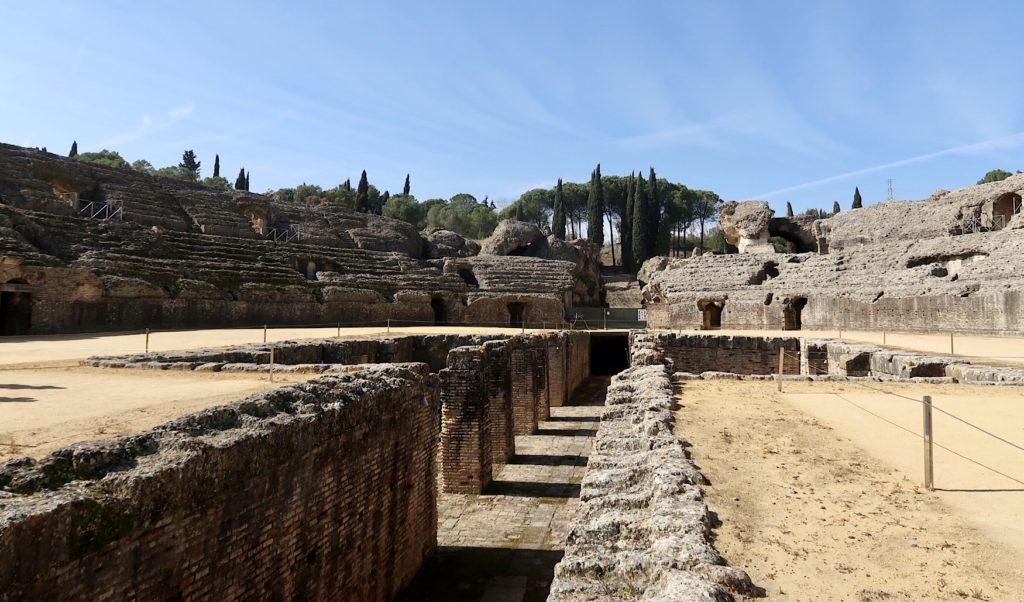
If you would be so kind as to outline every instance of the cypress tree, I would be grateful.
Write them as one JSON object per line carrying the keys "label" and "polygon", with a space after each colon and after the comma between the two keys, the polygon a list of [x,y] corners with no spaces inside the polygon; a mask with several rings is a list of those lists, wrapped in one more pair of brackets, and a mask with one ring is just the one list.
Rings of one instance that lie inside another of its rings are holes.
{"label": "cypress tree", "polygon": [[852,208],[856,209],[857,208],[862,208],[862,199],[861,194],[859,191],[859,187],[855,187],[855,192],[853,201]]}
{"label": "cypress tree", "polygon": [[410,187],[410,176],[411,175],[407,174],[405,180],[403,188],[403,195],[408,196],[410,193],[411,188]]}
{"label": "cypress tree", "polygon": [[650,168],[647,194],[648,198],[645,218],[647,229],[647,251],[645,260],[657,255],[657,243],[659,235],[661,206],[658,191],[656,176],[654,169]]}
{"label": "cypress tree", "polygon": [[368,188],[369,188],[366,171],[363,170],[357,187],[356,204],[356,210],[365,213],[369,211],[368,192]]}
{"label": "cypress tree", "polygon": [[840,205],[838,201],[834,201],[833,210],[833,215],[839,214],[841,210]]}
{"label": "cypress tree", "polygon": [[381,204],[381,208],[383,208],[383,205],[387,203],[387,202],[390,198],[390,192],[386,190],[385,189],[384,195],[383,193]]}
{"label": "cypress tree", "polygon": [[246,190],[246,179],[244,167],[240,169],[240,171],[235,182],[235,190]]}
{"label": "cypress tree", "polygon": [[182,161],[178,166],[192,173],[195,179],[199,179],[201,162],[197,160],[196,156],[193,150],[190,149],[183,152]]}
{"label": "cypress tree", "polygon": [[566,233],[566,219],[563,194],[563,186],[562,179],[559,177],[555,190],[553,208],[553,223],[552,225],[553,233],[559,240],[564,240]]}
{"label": "cypress tree", "polygon": [[245,177],[245,189],[247,192],[250,191],[250,180],[251,172],[247,170]]}
{"label": "cypress tree", "polygon": [[633,271],[632,238],[632,220],[634,189],[634,175],[632,171],[630,176],[626,183],[626,196],[624,214],[620,226],[620,237],[621,259],[624,271],[629,272]]}
{"label": "cypress tree", "polygon": [[72,158],[77,156],[78,152],[77,141],[73,141],[70,151],[68,156]]}
{"label": "cypress tree", "polygon": [[352,190],[351,183],[350,179],[346,179],[346,180],[343,185],[343,189],[346,191],[350,191]]}
{"label": "cypress tree", "polygon": [[632,216],[632,255],[633,267],[638,270],[648,258],[647,254],[650,247],[648,239],[648,212],[649,206],[648,195],[642,174],[636,178],[636,188],[634,192],[634,202]]}
{"label": "cypress tree", "polygon": [[590,188],[588,199],[588,239],[599,245],[603,245],[604,239],[603,225],[604,213],[604,205],[603,184],[601,179],[600,164],[598,164],[591,177]]}
{"label": "cypress tree", "polygon": [[794,217],[794,213],[793,208],[790,202],[786,202],[787,207],[787,211],[786,215],[789,219],[790,218]]}
{"label": "cypress tree", "polygon": [[215,155],[215,160],[213,174],[214,178],[220,177],[220,169],[219,154]]}

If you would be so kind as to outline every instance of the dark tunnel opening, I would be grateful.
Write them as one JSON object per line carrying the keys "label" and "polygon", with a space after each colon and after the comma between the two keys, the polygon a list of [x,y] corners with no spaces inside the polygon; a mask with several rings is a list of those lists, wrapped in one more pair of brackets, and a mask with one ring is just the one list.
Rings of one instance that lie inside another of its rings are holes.
{"label": "dark tunnel opening", "polygon": [[614,375],[629,367],[628,334],[624,333],[615,333],[601,334],[591,333],[590,342],[590,367],[591,375],[598,376],[609,376]]}

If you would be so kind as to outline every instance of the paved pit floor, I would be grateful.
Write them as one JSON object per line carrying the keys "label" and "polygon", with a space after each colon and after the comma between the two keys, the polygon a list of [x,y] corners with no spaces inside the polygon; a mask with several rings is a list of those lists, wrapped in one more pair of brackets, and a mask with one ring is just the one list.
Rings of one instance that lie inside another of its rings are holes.
{"label": "paved pit floor", "polygon": [[581,385],[566,406],[552,408],[549,420],[540,423],[537,435],[516,436],[516,456],[511,464],[495,466],[494,480],[483,495],[441,494],[439,504],[438,553],[426,563],[414,582],[401,596],[401,600],[516,602],[544,601],[548,594],[555,565],[562,558],[564,541],[569,524],[579,505],[580,484],[586,469],[587,459],[599,422],[609,378],[593,376]]}

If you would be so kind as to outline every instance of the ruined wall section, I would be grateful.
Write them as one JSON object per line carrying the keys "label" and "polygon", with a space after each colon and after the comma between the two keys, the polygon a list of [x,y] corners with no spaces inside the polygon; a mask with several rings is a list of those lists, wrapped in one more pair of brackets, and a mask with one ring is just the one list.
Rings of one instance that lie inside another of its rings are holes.
{"label": "ruined wall section", "polygon": [[687,454],[685,441],[675,434],[674,398],[667,366],[660,364],[633,366],[613,378],[582,486],[581,503],[568,533],[564,558],[557,564],[548,600],[558,602],[613,599],[622,600],[729,600],[731,594],[756,595],[755,589],[744,571],[727,566],[712,544],[711,519],[700,488],[707,482]]}
{"label": "ruined wall section", "polygon": [[436,465],[439,409],[436,382],[420,364],[369,367],[355,376],[326,377],[272,391],[185,417],[141,434],[57,450],[37,463],[30,460],[13,461],[0,468],[0,599],[159,599],[254,598],[338,600],[389,599],[408,583],[436,545]]}
{"label": "ruined wall section", "polygon": [[710,371],[740,374],[774,374],[778,372],[778,363],[780,349],[785,351],[784,363],[786,374],[800,374],[800,358],[801,350],[800,339],[780,337],[702,335],[664,333],[654,334],[632,333],[631,349],[634,353],[631,362],[634,366],[646,360],[646,352],[652,349],[658,353],[660,358],[671,360],[673,371],[697,374]]}
{"label": "ruined wall section", "polygon": [[908,242],[874,243],[827,254],[725,255],[717,255],[680,259],[657,258],[646,263],[643,272],[650,327],[660,328],[706,328],[706,307],[711,303],[721,306],[720,327],[738,329],[875,329],[933,331],[937,323],[945,330],[964,332],[1024,332],[1024,258],[1024,232],[1011,228],[998,231]]}

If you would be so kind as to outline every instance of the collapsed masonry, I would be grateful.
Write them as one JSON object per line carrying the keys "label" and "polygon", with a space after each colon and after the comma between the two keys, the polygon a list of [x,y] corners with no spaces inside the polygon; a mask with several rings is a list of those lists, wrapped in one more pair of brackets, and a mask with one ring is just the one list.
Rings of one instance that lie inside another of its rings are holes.
{"label": "collapsed masonry", "polygon": [[[707,255],[683,259],[654,258],[646,263],[640,274],[651,327],[689,328],[860,329],[929,330],[936,328],[965,332],[1024,332],[1024,218],[1021,213],[1024,178],[1024,173],[999,182],[969,187],[952,192],[940,191],[927,200],[884,202],[817,220],[776,218],[764,201],[724,204],[720,217],[726,238],[741,249],[739,255]],[[768,236],[781,236],[793,242],[799,253],[775,253]]]}
{"label": "collapsed masonry", "polygon": [[[510,325],[560,323],[568,307],[598,303],[601,291],[596,248],[585,241],[562,242],[525,223],[505,222],[481,245],[448,231],[429,230],[421,234],[405,222],[356,212],[331,204],[307,205],[243,191],[223,190],[132,171],[98,166],[38,151],[0,144],[0,335],[237,325],[383,322],[388,319],[424,323],[489,323]],[[116,206],[116,214],[97,210]]]}

